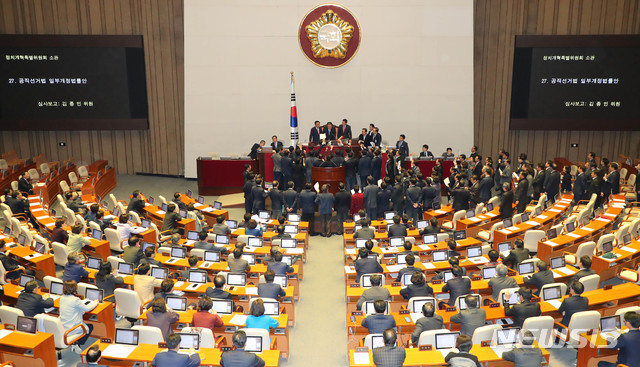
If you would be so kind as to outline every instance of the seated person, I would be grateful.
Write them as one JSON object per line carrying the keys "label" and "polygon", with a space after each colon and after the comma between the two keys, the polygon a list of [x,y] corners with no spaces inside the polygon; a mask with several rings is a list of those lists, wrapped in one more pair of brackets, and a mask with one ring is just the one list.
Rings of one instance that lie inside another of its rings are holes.
{"label": "seated person", "polygon": [[282,224],[280,224],[275,227],[277,233],[276,235],[272,237],[272,241],[275,239],[291,239],[292,237],[290,234],[286,233],[284,233],[284,225]]}
{"label": "seated person", "polygon": [[283,254],[279,251],[274,254],[273,261],[267,264],[267,270],[274,270],[275,275],[284,275],[288,273],[294,273],[294,268],[282,262]]}
{"label": "seated person", "polygon": [[361,310],[363,304],[367,301],[383,300],[385,301],[390,300],[391,296],[389,290],[381,286],[382,278],[382,274],[373,274],[370,278],[371,283],[371,287],[365,290],[357,302],[356,306],[357,310]]}
{"label": "seated person", "polygon": [[500,303],[502,300],[499,299],[499,294],[503,289],[514,288],[518,288],[518,285],[515,279],[507,276],[508,270],[507,266],[503,264],[498,264],[496,267],[496,275],[489,280],[488,284],[492,291],[492,299],[496,302]]}
{"label": "seated person", "polygon": [[246,334],[242,329],[234,332],[232,337],[232,341],[234,348],[233,350],[225,351],[222,354],[220,358],[220,364],[224,367],[264,367],[265,363],[263,359],[255,353],[244,351],[247,338]]}
{"label": "seated person", "polygon": [[401,216],[396,214],[393,218],[393,224],[389,227],[388,234],[389,237],[406,237],[407,235],[407,228],[405,225],[401,224]]}
{"label": "seated person", "polygon": [[162,267],[162,263],[159,261],[154,259],[155,255],[156,255],[155,246],[148,246],[144,251],[144,258],[141,259],[139,263],[140,264],[148,263],[148,264],[160,267]]}
{"label": "seated person", "polygon": [[117,286],[124,284],[124,278],[120,276],[116,276],[116,272],[109,261],[101,261],[100,267],[98,271],[95,275],[95,283],[98,288],[103,289],[105,298],[114,294],[114,291]]}
{"label": "seated person", "polygon": [[24,292],[20,293],[17,300],[16,308],[21,309],[26,317],[34,317],[35,315],[45,313],[45,308],[50,308],[54,306],[54,300],[48,296],[50,295],[45,293],[46,299],[41,295],[33,292],[38,288],[37,280],[32,280],[25,283]]}
{"label": "seated person", "polygon": [[213,281],[215,289],[208,286],[205,292],[206,296],[214,299],[233,300],[232,295],[228,292],[223,289],[226,283],[226,278],[222,275],[219,274],[214,277]]}
{"label": "seated person", "polygon": [[95,221],[97,213],[100,209],[100,208],[99,204],[95,203],[90,205],[90,210],[85,213],[83,217],[83,219],[87,222]]}
{"label": "seated person", "polygon": [[567,294],[569,294],[571,283],[578,281],[583,277],[590,275],[597,274],[594,270],[591,269],[592,260],[590,256],[584,255],[579,260],[579,264],[580,268],[578,272],[573,276],[567,284]]}
{"label": "seated person", "polygon": [[455,306],[455,302],[457,297],[465,295],[471,293],[471,282],[469,278],[463,278],[463,271],[461,267],[457,266],[453,266],[452,269],[453,278],[449,279],[442,289],[443,292],[449,292],[450,296],[448,303],[449,306]]}
{"label": "seated person", "polygon": [[[217,314],[216,310],[212,308],[213,304],[211,298],[207,296],[199,298],[198,304],[198,308],[197,312],[193,314],[193,321],[192,323],[194,327],[207,328],[213,332],[215,327],[220,327],[224,325],[223,321],[219,315]],[[214,338],[215,341],[215,335]]]}
{"label": "seated person", "polygon": [[369,223],[370,223],[369,219],[365,218],[360,220],[360,223],[362,227],[355,232],[353,238],[370,239],[374,239],[375,237],[375,233],[373,229],[369,227]]}
{"label": "seated person", "polygon": [[368,333],[371,334],[381,333],[385,330],[389,328],[396,328],[396,323],[393,315],[385,315],[385,311],[387,307],[387,302],[383,300],[375,300],[374,303],[375,314],[369,315],[362,320],[361,325],[362,326],[368,329]]}
{"label": "seated person", "polygon": [[402,224],[408,229],[412,227],[412,225],[408,222],[410,221],[410,217],[406,214],[403,214],[402,217]]}
{"label": "seated person", "polygon": [[629,332],[621,334],[617,338],[616,340],[607,344],[607,348],[614,348],[619,350],[616,363],[601,361],[598,363],[598,367],[615,367],[619,365],[623,365],[632,366],[640,360],[640,348],[637,347],[640,345],[640,315],[636,312],[627,312],[623,317],[625,326],[629,329]]}
{"label": "seated person", "polygon": [[251,219],[245,229],[245,234],[249,236],[252,236],[261,237],[263,233],[263,231],[262,227],[258,225],[257,221],[253,219]]}
{"label": "seated person", "polygon": [[158,328],[161,330],[164,340],[166,340],[167,336],[172,333],[172,325],[176,323],[179,319],[179,315],[175,312],[167,308],[165,300],[161,298],[156,298],[151,301],[151,311],[146,313],[147,319],[146,326],[153,326]]}
{"label": "seated person", "polygon": [[578,312],[585,311],[589,311],[589,305],[588,298],[580,296],[584,290],[584,286],[580,281],[576,281],[571,283],[570,290],[570,297],[564,298],[561,305],[557,311],[563,315],[561,322],[562,325],[568,326],[572,316]]}
{"label": "seated person", "polygon": [[536,263],[537,265],[538,271],[530,276],[523,277],[524,283],[526,285],[532,285],[537,287],[537,291],[533,294],[538,296],[541,290],[544,285],[554,283],[554,278],[553,273],[548,267],[547,263],[541,260]]}
{"label": "seated person", "polygon": [[166,231],[170,231],[174,233],[179,233],[178,223],[183,219],[177,211],[178,207],[172,203],[167,206],[167,211],[165,215],[161,229],[162,232]]}
{"label": "seated person", "polygon": [[438,221],[436,217],[432,217],[429,221],[429,225],[420,231],[420,235],[431,234],[437,234],[441,232],[440,228],[438,225]]}
{"label": "seated person", "polygon": [[229,226],[225,223],[225,216],[221,214],[216,217],[216,224],[214,224],[212,230],[214,234],[229,235],[230,235],[232,231],[231,230]]}
{"label": "seated person", "polygon": [[200,358],[199,354],[194,352],[193,348],[189,350],[187,354],[183,353],[178,353],[180,350],[181,336],[178,334],[172,333],[165,338],[167,346],[167,351],[160,352],[155,355],[151,363],[151,366],[158,367],[195,367],[200,365]]}
{"label": "seated person", "polygon": [[413,254],[418,262],[420,262],[419,252],[414,252],[412,251],[413,245],[410,241],[405,241],[403,245],[403,247],[404,251],[400,252],[400,254]]}
{"label": "seated person", "polygon": [[505,256],[501,255],[501,260],[502,258],[503,263],[510,263],[511,269],[517,269],[518,264],[523,261],[530,258],[530,254],[528,249],[524,248],[524,243],[522,239],[519,238],[514,241],[516,247],[510,251],[509,255],[505,257]]}
{"label": "seated person", "polygon": [[519,338],[521,347],[514,347],[513,349],[503,352],[502,356],[502,360],[514,362],[514,367],[540,365],[544,364],[545,362],[542,352],[539,347],[534,346],[535,337],[531,331],[527,330],[521,330]]}
{"label": "seated person", "polygon": [[411,338],[412,343],[416,344],[418,343],[420,334],[424,331],[433,330],[438,330],[443,328],[443,317],[435,313],[435,307],[432,303],[428,302],[423,304],[422,311],[423,317],[417,320],[414,329],[412,333]]}
{"label": "seated person", "polygon": [[445,357],[445,361],[449,366],[454,367],[469,367],[473,366],[482,367],[478,359],[475,355],[469,353],[473,345],[471,337],[462,334],[457,337],[456,343],[456,348],[453,348]]}
{"label": "seated person", "polygon": [[260,328],[265,329],[268,331],[272,328],[277,328],[279,324],[278,320],[277,320],[270,316],[264,314],[265,310],[264,303],[262,299],[258,298],[253,301],[250,308],[250,314],[246,320],[246,328]]}
{"label": "seated person", "polygon": [[92,221],[99,225],[102,232],[111,225],[111,221],[109,220],[105,220],[104,217],[104,212],[103,210],[99,210],[96,214],[96,218]]}
{"label": "seated person", "polygon": [[64,269],[63,281],[74,280],[72,281],[79,282],[84,278],[88,277],[89,274],[82,264],[79,264],[79,260],[78,255],[74,253],[70,253],[67,259],[67,263]]}
{"label": "seated person", "polygon": [[[448,260],[451,270],[455,266],[459,266],[459,258],[455,256],[451,257],[450,256]],[[443,279],[444,275],[444,272],[437,272],[437,274],[432,278],[435,279]],[[461,267],[463,277],[467,275],[466,270],[466,268]]]}
{"label": "seated person", "polygon": [[0,261],[4,267],[6,272],[6,276],[7,280],[15,279],[19,279],[21,274],[23,273],[20,263],[16,260],[8,256],[11,252],[6,247],[6,243],[4,239],[0,239]]}
{"label": "seated person", "polygon": [[170,247],[174,247],[178,246],[179,247],[183,245],[180,242],[182,238],[179,233],[173,233],[167,240],[160,244],[163,246]]}
{"label": "seated person", "polygon": [[145,256],[141,248],[141,242],[136,235],[130,237],[127,241],[127,246],[123,249],[122,258],[125,262],[132,263],[136,268],[140,264],[141,260],[145,258]]}
{"label": "seated person", "polygon": [[406,356],[406,350],[401,346],[396,346],[397,338],[396,332],[392,327],[382,332],[384,345],[383,347],[374,348],[372,352],[373,361],[376,366],[393,367],[401,367],[404,363]]}
{"label": "seated person", "polygon": [[141,192],[138,190],[134,190],[132,193],[132,197],[129,202],[127,206],[127,210],[129,211],[133,211],[139,215],[143,215],[144,213],[145,202],[142,198]]}
{"label": "seated person", "polygon": [[208,236],[208,232],[206,231],[201,231],[199,232],[198,233],[198,241],[194,242],[194,244],[193,245],[195,249],[212,250],[213,250],[214,246],[214,244],[207,241]]}
{"label": "seated person", "polygon": [[142,303],[146,303],[154,298],[154,291],[155,287],[161,286],[162,280],[157,279],[149,274],[151,269],[150,264],[146,263],[138,266],[136,273],[133,277],[133,283],[134,281],[133,289],[137,292],[140,299]]}
{"label": "seated person", "polygon": [[286,294],[285,290],[278,284],[273,283],[276,273],[272,270],[268,270],[264,273],[265,283],[258,283],[258,296],[262,298],[270,298],[278,300],[280,298],[285,296]]}
{"label": "seated person", "polygon": [[486,311],[479,307],[476,297],[470,294],[464,297],[467,308],[459,311],[458,314],[451,316],[451,322],[461,324],[461,334],[471,337],[477,328],[485,325],[486,319]]}
{"label": "seated person", "polygon": [[83,205],[82,200],[79,196],[77,192],[73,191],[67,191],[65,194],[66,203],[67,207],[73,211],[75,213],[77,213],[84,214],[84,203]]}
{"label": "seated person", "polygon": [[408,286],[400,291],[400,295],[406,300],[408,300],[413,297],[426,296],[433,296],[433,289],[426,283],[426,279],[424,275],[419,269],[412,274],[411,279],[412,284],[406,285]]}
{"label": "seated person", "polygon": [[[98,301],[91,301],[86,303],[77,296],[77,283],[73,280],[65,280],[63,287],[63,294],[59,299],[59,318],[62,324],[64,330],[68,331],[69,340],[74,340],[71,350],[75,353],[80,354],[83,350],[79,347],[88,341],[93,329],[93,324],[88,324],[84,323],[83,318],[84,313],[91,311],[98,306]],[[79,338],[82,328],[71,329],[75,327],[82,323],[87,334]]]}
{"label": "seated person", "polygon": [[66,244],[68,240],[69,236],[66,230],[65,230],[61,227],[65,224],[65,220],[62,218],[58,218],[55,222],[54,227],[52,231],[51,240],[53,242],[57,242],[62,244]]}
{"label": "seated person", "polygon": [[[373,250],[374,246],[374,242],[372,240],[368,240],[365,242],[365,246],[364,248],[368,250],[368,257],[376,259],[377,262],[380,263],[380,255],[374,252]],[[354,255],[350,255],[350,257],[354,262],[358,260],[360,258],[360,254],[359,251]]]}
{"label": "seated person", "polygon": [[[188,267],[180,272],[180,277],[187,279],[189,278],[189,271],[194,270],[199,270],[198,265],[197,267],[199,259],[197,255],[190,255],[188,258],[189,269]],[[207,277],[207,282],[211,281],[210,280],[208,276]]]}
{"label": "seated person", "polygon": [[460,252],[456,251],[457,245],[456,241],[452,239],[448,239],[447,241],[448,251],[448,256],[449,258],[454,257],[458,257],[460,256]]}
{"label": "seated person", "polygon": [[[505,309],[505,315],[513,317],[513,321],[512,327],[522,327],[524,321],[529,317],[541,316],[541,312],[540,303],[531,303],[532,293],[528,287],[521,287],[517,292],[519,295],[519,300],[518,304],[512,305],[507,305]],[[510,297],[510,295],[506,293],[506,297]]]}
{"label": "seated person", "polygon": [[383,269],[375,257],[369,257],[369,251],[365,248],[360,248],[359,253],[360,259],[357,260],[354,265],[356,272],[356,282],[360,283],[360,279],[363,274],[382,273]]}
{"label": "seated person", "polygon": [[121,214],[118,218],[118,222],[114,224],[119,234],[122,241],[128,240],[131,235],[131,231],[132,225],[129,221],[129,218],[127,214]]}
{"label": "seated person", "polygon": [[238,224],[238,227],[241,228],[247,228],[248,226],[248,224],[252,217],[252,215],[250,212],[246,212],[243,217],[243,221]]}
{"label": "seated person", "polygon": [[[160,290],[154,294],[154,299],[156,299],[160,298],[166,301],[167,296],[173,294],[174,283],[173,279],[166,278],[168,279],[163,279],[160,286]],[[151,307],[151,303],[147,303],[147,307]]]}
{"label": "seated person", "polygon": [[228,261],[229,273],[242,273],[250,271],[250,266],[247,260],[243,259],[242,256],[243,251],[242,248],[236,248],[233,252],[233,257],[229,256]]}
{"label": "seated person", "polygon": [[502,264],[499,260],[500,256],[499,252],[493,249],[492,249],[487,253],[488,259],[489,257],[489,262],[484,264],[482,268],[486,267],[495,266]]}
{"label": "seated person", "polygon": [[401,269],[399,271],[395,281],[400,282],[405,274],[411,274],[417,271],[417,272],[421,272],[421,269],[414,266],[416,257],[412,254],[408,254],[410,255],[406,255],[405,259],[406,263],[406,267]]}
{"label": "seated person", "polygon": [[101,359],[101,353],[99,345],[95,344],[88,348],[85,358],[87,363],[80,363],[75,367],[89,367],[93,366],[98,367],[109,367],[106,365],[97,364]]}

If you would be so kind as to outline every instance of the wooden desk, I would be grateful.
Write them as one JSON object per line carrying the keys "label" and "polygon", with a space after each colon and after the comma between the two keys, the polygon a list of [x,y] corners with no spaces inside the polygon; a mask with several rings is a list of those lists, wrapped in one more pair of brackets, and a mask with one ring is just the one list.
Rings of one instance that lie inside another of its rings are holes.
{"label": "wooden desk", "polygon": [[[634,239],[630,244],[621,248],[616,247],[612,251],[619,256],[615,259],[606,259],[601,256],[592,256],[592,268],[601,277],[601,281],[613,278],[624,268],[635,269],[636,265],[640,262],[640,242]],[[635,252],[630,252],[625,250],[635,250]]]}
{"label": "wooden desk", "polygon": [[[53,334],[41,332],[34,334],[16,331],[13,331],[0,339],[0,357],[2,361],[12,361],[16,366],[49,367],[57,367],[57,359],[54,339]],[[0,329],[4,329],[4,326],[0,326]]]}
{"label": "wooden desk", "polygon": [[451,220],[453,216],[454,212],[452,205],[446,205],[437,210],[431,210],[424,211],[424,219],[429,220],[433,217],[437,218],[439,227],[446,220]]}
{"label": "wooden desk", "polygon": [[[154,205],[145,205],[144,210],[150,219],[157,225],[159,230],[161,230],[165,215],[165,213],[160,210],[160,208]],[[185,232],[190,230],[195,232],[195,221],[192,219],[184,218],[177,222],[177,227],[182,228],[186,231]]]}
{"label": "wooden desk", "polygon": [[25,166],[21,164],[14,170],[10,169],[7,174],[0,182],[0,192],[4,193],[4,189],[11,187],[11,183],[18,180],[20,175],[32,168],[36,168],[36,162]]}
{"label": "wooden desk", "polygon": [[592,359],[597,359],[597,361],[604,360],[615,362],[617,359],[618,351],[615,349],[609,349],[607,346],[608,344],[605,338],[598,332],[594,333],[590,332],[580,333],[580,346],[577,350],[577,366],[582,366],[586,367],[591,365],[596,366],[595,360],[593,364],[589,364]]}
{"label": "wooden desk", "polygon": [[491,211],[477,215],[471,218],[466,218],[456,221],[456,230],[466,230],[467,237],[476,237],[478,233],[482,230],[488,230],[496,223],[502,220],[499,215],[499,206]]}
{"label": "wooden desk", "polygon": [[[29,248],[18,245],[10,250],[10,256],[14,257],[26,267],[35,269],[37,279],[41,280],[45,275],[56,276],[54,258],[53,260],[53,255],[47,254],[42,255],[34,251]],[[32,257],[36,254],[37,257]]]}
{"label": "wooden desk", "polygon": [[107,194],[113,190],[116,186],[116,174],[114,168],[111,168],[105,171],[101,170],[97,172],[104,172],[97,178],[98,173],[93,174],[83,183],[81,187],[81,191],[83,195],[88,195],[97,196],[101,198],[105,198]]}
{"label": "wooden desk", "polygon": [[[106,364],[110,366],[132,366],[136,362],[141,362],[150,365],[156,354],[167,349],[160,349],[157,345],[147,344],[139,344],[133,352],[125,357],[108,357],[103,354],[102,359],[102,364]],[[222,352],[220,349],[212,348],[201,348],[198,352],[201,359],[201,366],[220,366],[220,360]],[[280,351],[276,350],[268,350],[258,354],[265,362],[265,366],[272,367],[278,367],[280,362]],[[110,344],[101,343],[97,340],[93,345],[98,345],[101,351],[104,351]],[[87,349],[81,353],[83,361],[86,361],[86,355]]]}
{"label": "wooden desk", "polygon": [[194,204],[194,208],[202,213],[208,225],[212,227],[216,222],[218,215],[224,215],[225,219],[229,219],[229,215],[227,210],[219,210],[215,209],[211,206],[206,204],[200,204],[196,199],[188,197],[186,194],[182,194],[180,199],[183,203],[187,205],[191,203]]}

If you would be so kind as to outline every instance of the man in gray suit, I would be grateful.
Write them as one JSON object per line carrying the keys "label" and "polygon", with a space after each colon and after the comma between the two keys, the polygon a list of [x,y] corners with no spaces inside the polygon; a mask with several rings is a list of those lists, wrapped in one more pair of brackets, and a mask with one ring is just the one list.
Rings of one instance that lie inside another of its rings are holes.
{"label": "man in gray suit", "polygon": [[533,333],[528,330],[522,330],[520,337],[522,347],[516,347],[509,351],[505,351],[502,355],[502,358],[506,361],[514,362],[514,367],[538,367],[545,361],[541,351],[538,347],[534,347],[533,344],[535,339]]}
{"label": "man in gray suit", "polygon": [[375,301],[380,300],[385,301],[390,300],[391,296],[389,290],[385,288],[381,287],[382,276],[379,274],[373,274],[370,278],[371,284],[371,288],[365,290],[362,295],[357,302],[357,310],[361,310],[363,304],[367,301]]}
{"label": "man in gray suit", "polygon": [[359,251],[359,255],[360,259],[356,260],[354,265],[356,272],[356,282],[360,283],[360,279],[363,274],[382,273],[384,268],[379,264],[376,256],[369,256],[369,251],[365,248],[361,248]]}
{"label": "man in gray suit", "polygon": [[461,324],[461,334],[472,337],[475,329],[485,325],[486,319],[486,312],[484,309],[480,308],[477,302],[477,298],[473,295],[469,294],[464,299],[467,308],[463,310],[460,310],[458,314],[451,316],[451,322]]}
{"label": "man in gray suit", "polygon": [[122,259],[126,262],[134,264],[134,267],[137,267],[142,259],[145,258],[144,254],[140,247],[140,242],[137,236],[133,236],[128,239],[128,246],[125,247],[122,255]]}
{"label": "man in gray suit", "polygon": [[236,248],[233,252],[233,257],[229,256],[228,261],[229,273],[244,273],[250,271],[250,266],[247,260],[241,258],[243,252],[242,248]]}
{"label": "man in gray suit", "polygon": [[496,266],[496,276],[490,279],[488,283],[492,290],[492,299],[496,302],[500,303],[499,294],[503,289],[513,288],[517,288],[519,287],[517,283],[514,278],[507,277],[508,269],[504,264],[500,264]]}
{"label": "man in gray suit", "polygon": [[364,188],[363,193],[364,197],[364,201],[367,217],[372,220],[376,219],[377,215],[377,200],[378,186],[374,182],[374,178],[371,176],[367,176],[367,183],[368,185]]}
{"label": "man in gray suit", "polygon": [[525,260],[530,258],[530,254],[528,249],[524,248],[524,243],[522,239],[519,238],[514,241],[516,247],[510,251],[509,255],[505,257],[506,256],[500,255],[504,263],[510,263],[512,268],[512,269],[516,269],[519,263]]}
{"label": "man in gray suit", "polygon": [[553,273],[548,267],[547,263],[543,261],[538,261],[537,264],[538,271],[531,276],[524,278],[524,284],[529,285],[534,285],[539,289],[534,293],[537,297],[540,293],[540,291],[544,285],[554,283],[554,278]]}
{"label": "man in gray suit", "polygon": [[354,237],[355,238],[366,239],[370,239],[368,240],[374,239],[375,235],[375,231],[371,228],[369,226],[370,221],[368,218],[364,218],[359,221],[362,228],[361,228],[355,232]]}
{"label": "man in gray suit", "polygon": [[448,303],[449,306],[454,306],[456,300],[458,296],[466,295],[471,293],[471,282],[469,278],[463,278],[463,269],[459,266],[453,266],[452,271],[454,278],[448,280],[446,284],[442,287],[442,292],[449,292],[450,296]]}
{"label": "man in gray suit", "polygon": [[422,307],[422,313],[424,317],[417,320],[415,325],[414,330],[411,336],[412,343],[416,344],[418,343],[420,334],[424,331],[443,329],[443,319],[441,315],[435,314],[435,306],[430,302],[426,302]]}
{"label": "man in gray suit", "polygon": [[167,351],[158,353],[157,353],[151,363],[151,366],[158,367],[195,367],[200,365],[200,358],[198,353],[194,353],[193,348],[189,350],[189,354],[178,353],[181,340],[180,334],[171,334],[166,337]]}
{"label": "man in gray suit", "polygon": [[392,328],[396,327],[396,323],[393,315],[385,315],[385,311],[387,307],[387,302],[379,299],[374,301],[375,314],[370,315],[362,320],[361,325],[362,326],[368,329],[369,334],[374,334],[381,333],[388,328]]}
{"label": "man in gray suit", "polygon": [[253,353],[245,351],[244,350],[247,338],[246,333],[242,330],[237,330],[232,337],[232,342],[235,348],[235,350],[222,352],[220,363],[222,367],[265,367],[265,361],[257,355]]}
{"label": "man in gray suit", "polygon": [[373,361],[376,367],[400,367],[403,365],[406,355],[405,348],[395,346],[397,338],[397,335],[394,329],[390,328],[383,332],[383,337],[384,347],[381,347],[373,349]]}
{"label": "man in gray suit", "polygon": [[266,283],[259,283],[257,289],[258,287],[258,296],[262,298],[267,298],[278,299],[285,296],[286,294],[285,290],[278,284],[273,283],[276,273],[272,270],[267,270],[264,274],[264,278]]}

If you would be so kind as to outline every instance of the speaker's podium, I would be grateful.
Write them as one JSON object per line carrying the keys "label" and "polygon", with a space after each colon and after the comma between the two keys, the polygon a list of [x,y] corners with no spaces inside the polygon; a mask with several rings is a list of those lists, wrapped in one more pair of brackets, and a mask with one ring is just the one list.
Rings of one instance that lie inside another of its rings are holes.
{"label": "speaker's podium", "polygon": [[330,188],[329,192],[334,193],[334,194],[339,191],[338,186],[339,182],[345,182],[345,166],[341,167],[312,167],[312,179],[314,186],[316,182],[319,184],[319,188],[321,189],[323,184],[330,184]]}

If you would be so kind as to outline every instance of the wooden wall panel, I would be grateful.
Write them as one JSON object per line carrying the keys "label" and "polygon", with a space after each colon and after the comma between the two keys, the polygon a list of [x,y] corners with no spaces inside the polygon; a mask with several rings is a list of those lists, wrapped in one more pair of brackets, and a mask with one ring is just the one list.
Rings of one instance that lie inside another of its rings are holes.
{"label": "wooden wall panel", "polygon": [[[52,161],[63,160],[71,157],[89,163],[98,159],[108,159],[117,172],[131,174],[137,172],[182,175],[184,171],[184,70],[183,0],[1,0],[0,5],[0,33],[11,34],[40,34],[143,35],[145,48],[150,130],[134,131],[41,131],[19,132],[0,131],[0,152],[15,150],[20,157],[32,157],[43,153]],[[58,147],[58,141],[66,141],[67,147]]]}
{"label": "wooden wall panel", "polygon": [[[525,151],[531,161],[537,162],[558,156],[564,156],[571,160],[585,160],[588,151],[594,151],[600,156],[615,160],[620,153],[640,158],[640,131],[623,132],[575,131],[509,131],[508,126],[509,122],[512,64],[515,35],[640,34],[640,1],[634,0],[475,0],[474,39],[474,139],[482,155],[496,156],[498,149],[503,147],[514,156]],[[570,148],[570,143],[579,143],[579,148]]]}

